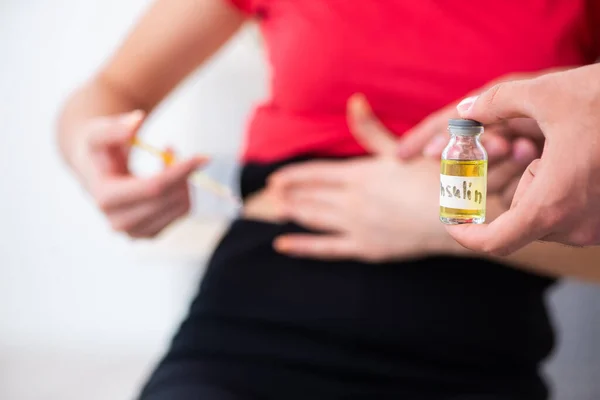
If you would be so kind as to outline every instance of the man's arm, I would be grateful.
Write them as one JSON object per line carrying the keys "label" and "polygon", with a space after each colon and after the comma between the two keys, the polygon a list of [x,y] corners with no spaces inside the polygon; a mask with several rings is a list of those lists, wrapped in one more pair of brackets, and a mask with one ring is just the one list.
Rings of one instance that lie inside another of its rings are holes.
{"label": "man's arm", "polygon": [[465,99],[457,107],[461,117],[473,119],[489,124],[512,118],[526,117],[536,119],[545,139],[545,147],[541,159],[534,161],[523,175],[515,194],[511,208],[489,225],[448,226],[449,233],[463,246],[481,252],[499,255],[507,255],[536,240],[543,240],[578,246],[600,245],[600,65],[592,65],[550,74],[533,79],[501,83],[484,92],[477,97]]}
{"label": "man's arm", "polygon": [[[515,268],[524,270],[547,276],[573,278],[600,284],[600,246],[583,248],[568,246],[556,243],[542,242],[537,241],[529,244],[516,251],[508,256],[496,256],[473,252],[473,256],[483,256],[502,263],[507,264]],[[502,201],[499,197],[495,196],[488,199],[488,212],[492,217],[501,213],[505,208]],[[462,251],[458,251],[460,255],[465,255]]]}

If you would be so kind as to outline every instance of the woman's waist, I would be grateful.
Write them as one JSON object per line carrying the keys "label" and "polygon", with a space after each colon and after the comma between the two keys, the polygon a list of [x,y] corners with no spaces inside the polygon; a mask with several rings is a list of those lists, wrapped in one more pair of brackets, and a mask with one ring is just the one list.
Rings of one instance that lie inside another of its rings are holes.
{"label": "woman's waist", "polygon": [[[352,156],[363,155],[365,151],[352,135],[349,129],[346,116],[343,112],[335,113],[314,113],[294,112],[282,110],[272,107],[263,106],[256,109],[249,122],[245,136],[245,141],[242,153],[243,162],[268,163],[275,163],[279,161],[305,155],[318,156]],[[417,123],[419,119],[411,120],[403,115],[377,115],[392,133],[400,136]]]}
{"label": "woman's waist", "polygon": [[278,170],[286,166],[294,164],[317,160],[341,160],[362,155],[364,155],[364,150],[357,154],[321,154],[312,150],[300,151],[295,154],[287,156],[281,155],[275,156],[271,158],[259,157],[259,159],[249,159],[242,161],[242,165],[239,182],[241,195],[246,204],[253,198],[253,202],[257,202],[266,203],[271,201],[270,194],[266,193],[267,184],[270,176]]}
{"label": "woman's waist", "polygon": [[[538,294],[554,282],[554,280],[507,267],[499,263],[486,261],[471,257],[442,257],[432,258],[424,272],[420,263],[415,269],[413,263],[401,262],[390,262],[386,264],[394,270],[396,265],[407,273],[414,273],[418,274],[430,272],[435,274],[434,282],[427,282],[427,286],[442,284],[442,288],[446,286],[445,282],[451,282],[457,279],[461,282],[468,281],[477,294],[488,293],[490,286],[484,283],[484,293],[480,293],[475,290],[483,283],[489,279],[497,291],[496,296],[505,298],[506,288],[511,288],[512,293],[521,291],[527,294],[533,293]],[[278,190],[268,186],[269,177],[278,170],[290,165],[314,161],[318,159],[343,162],[343,158],[337,157],[322,157],[302,156],[287,159],[272,163],[259,163],[253,162],[247,163],[243,166],[240,179],[242,196],[244,200],[244,207],[241,214],[241,218],[234,226],[238,224],[244,225],[251,221],[266,225],[272,225],[277,232],[265,240],[273,240],[277,236],[295,230],[307,232],[311,230],[300,226],[292,226],[281,211],[283,200]],[[397,240],[404,240],[401,236]]]}
{"label": "woman's waist", "polygon": [[303,228],[287,223],[271,223],[242,219],[236,221],[219,246],[210,264],[203,283],[201,309],[195,311],[247,319],[268,321],[283,326],[298,326],[313,331],[331,332],[353,331],[356,340],[371,343],[374,347],[397,351],[399,355],[417,348],[419,353],[426,358],[444,354],[468,364],[490,362],[516,367],[522,363],[532,367],[548,354],[553,342],[552,332],[547,316],[543,296],[547,283],[492,262],[481,260],[440,257],[376,264],[347,261],[333,263],[302,258],[291,258],[278,253],[272,247],[273,240],[281,234],[307,232]]}

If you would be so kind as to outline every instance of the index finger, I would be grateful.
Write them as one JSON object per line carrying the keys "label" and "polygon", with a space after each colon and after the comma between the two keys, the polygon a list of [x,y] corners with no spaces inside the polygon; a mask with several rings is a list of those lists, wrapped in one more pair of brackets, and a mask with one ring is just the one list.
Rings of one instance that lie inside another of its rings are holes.
{"label": "index finger", "polygon": [[396,138],[375,115],[364,95],[356,94],[349,99],[347,106],[347,120],[349,128],[354,137],[367,152],[377,155],[394,155],[396,146]]}
{"label": "index finger", "polygon": [[284,167],[272,174],[269,178],[269,184],[277,186],[286,186],[300,184],[318,184],[341,185],[347,182],[351,174],[346,163],[338,161],[309,161]]}
{"label": "index finger", "polygon": [[462,118],[474,119],[486,125],[496,123],[508,119],[526,117],[533,117],[530,107],[531,93],[535,89],[537,82],[534,78],[530,80],[511,81],[498,84],[476,96],[467,98],[460,102],[457,107],[459,114]]}
{"label": "index finger", "polygon": [[206,162],[206,159],[202,157],[195,157],[185,161],[180,162],[152,177],[148,178],[141,178],[130,176],[123,178],[112,179],[104,186],[98,200],[102,209],[116,209],[163,196],[167,194],[179,184],[185,181],[193,171]]}

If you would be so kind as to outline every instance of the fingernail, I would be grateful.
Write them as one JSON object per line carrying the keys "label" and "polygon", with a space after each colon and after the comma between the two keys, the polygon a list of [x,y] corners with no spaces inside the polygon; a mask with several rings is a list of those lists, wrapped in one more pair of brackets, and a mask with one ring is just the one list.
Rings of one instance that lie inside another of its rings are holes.
{"label": "fingernail", "polygon": [[443,150],[444,145],[447,143],[448,139],[444,136],[438,135],[432,140],[427,144],[423,151],[423,155],[429,157],[439,156]]}
{"label": "fingernail", "polygon": [[360,93],[356,93],[350,97],[349,102],[349,107],[352,113],[356,117],[363,118],[368,116],[370,108],[365,96]]}
{"label": "fingernail", "polygon": [[273,244],[273,246],[277,251],[281,252],[285,252],[289,250],[290,249],[289,244],[285,239],[276,239]]}
{"label": "fingernail", "polygon": [[459,104],[458,104],[456,108],[460,115],[467,114],[471,109],[476,101],[478,97],[479,96],[474,96],[463,99]]}
{"label": "fingernail", "polygon": [[135,110],[122,116],[119,121],[121,123],[128,126],[132,126],[140,121],[144,114],[142,110]]}
{"label": "fingernail", "polygon": [[529,164],[528,168],[531,174],[535,176],[536,175],[538,170],[541,163],[541,160],[539,159],[535,159]]}
{"label": "fingernail", "polygon": [[196,155],[194,158],[196,163],[200,165],[203,165],[208,163],[212,160],[211,159],[209,156],[201,155]]}

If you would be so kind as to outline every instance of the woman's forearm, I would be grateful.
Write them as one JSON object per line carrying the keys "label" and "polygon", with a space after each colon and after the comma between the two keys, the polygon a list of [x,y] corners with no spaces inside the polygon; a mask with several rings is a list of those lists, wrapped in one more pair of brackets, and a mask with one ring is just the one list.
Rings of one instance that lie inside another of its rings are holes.
{"label": "woman's forearm", "polygon": [[[536,242],[529,245],[507,257],[486,256],[498,261],[504,262],[514,267],[545,275],[557,277],[569,277],[592,282],[600,283],[600,246],[596,247],[580,248],[567,246],[553,243]],[[488,210],[495,214],[499,213],[495,210],[501,207],[496,199],[490,199]]]}
{"label": "woman's forearm", "polygon": [[80,125],[92,117],[118,114],[136,109],[141,109],[148,112],[163,100],[182,80],[214,54],[239,28],[246,18],[242,13],[227,2],[220,0],[182,0],[178,1],[166,0],[156,0],[132,30],[118,49],[94,77],[69,98],[62,111],[58,124],[58,141],[61,152],[69,164],[73,166],[73,151]]}

